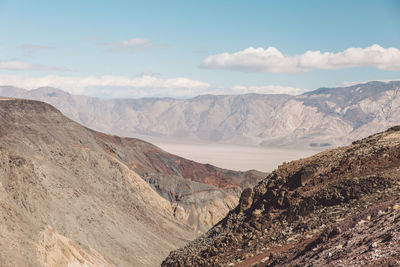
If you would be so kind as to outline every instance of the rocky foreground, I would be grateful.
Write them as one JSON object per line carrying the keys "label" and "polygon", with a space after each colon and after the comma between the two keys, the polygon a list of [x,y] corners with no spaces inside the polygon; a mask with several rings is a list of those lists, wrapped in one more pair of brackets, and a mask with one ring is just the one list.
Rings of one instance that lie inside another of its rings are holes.
{"label": "rocky foreground", "polygon": [[320,153],[314,156],[284,164],[259,183],[254,189],[247,189],[242,193],[239,205],[233,210],[219,223],[205,234],[181,249],[171,252],[168,258],[163,261],[162,266],[365,266],[400,266],[400,213],[399,209],[400,199],[400,127],[393,127],[386,131],[355,142],[351,145]]}

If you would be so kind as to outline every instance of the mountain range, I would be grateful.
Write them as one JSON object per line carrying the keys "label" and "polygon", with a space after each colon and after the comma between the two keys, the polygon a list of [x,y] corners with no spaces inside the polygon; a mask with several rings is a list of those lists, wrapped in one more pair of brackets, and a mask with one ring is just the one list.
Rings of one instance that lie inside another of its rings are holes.
{"label": "mountain range", "polygon": [[268,146],[312,147],[325,148],[346,144],[400,123],[400,81],[390,82],[368,82],[347,87],[329,88],[321,88],[298,96],[249,94],[243,95],[203,95],[188,99],[158,98],[123,99],[102,99],[85,96],[72,95],[54,88],[41,88],[34,90],[28,90],[7,86],[0,87],[0,96],[32,99],[47,102],[59,109],[70,118],[88,127],[99,131],[128,137],[157,138],[164,140],[179,140],[179,142],[211,142]]}
{"label": "mountain range", "polygon": [[[168,153],[149,143],[138,139],[106,134],[83,126],[65,116],[53,106],[40,101],[11,98],[0,98],[0,265],[5,266],[158,266],[252,266],[364,266],[398,266],[400,262],[400,172],[400,125],[341,147],[324,151],[310,157],[282,164],[270,174],[253,171],[240,172],[223,169],[207,164],[202,164]],[[396,114],[395,97],[391,106],[384,109]],[[326,94],[321,88],[317,93]]]}

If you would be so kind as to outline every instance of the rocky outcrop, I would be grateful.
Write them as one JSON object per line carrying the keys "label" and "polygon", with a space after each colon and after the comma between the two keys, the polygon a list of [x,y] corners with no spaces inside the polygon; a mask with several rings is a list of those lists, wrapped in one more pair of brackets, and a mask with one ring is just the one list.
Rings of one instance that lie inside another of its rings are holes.
{"label": "rocky outcrop", "polygon": [[259,267],[266,266],[305,266],[310,263],[314,266],[399,266],[400,262],[400,213],[399,198],[396,199],[375,205],[355,215],[348,217],[342,221],[333,224],[325,228],[321,233],[315,234],[296,243],[293,243],[279,253],[275,253],[271,258],[271,252],[266,253],[257,258],[249,259],[241,264],[242,267],[252,263]]}
{"label": "rocky outcrop", "polygon": [[103,256],[96,251],[90,248],[87,250],[82,248],[73,241],[57,233],[50,225],[39,234],[39,240],[37,246],[37,253],[40,264],[44,267],[94,267],[98,266],[109,267],[115,267],[115,265],[111,264],[105,260]]}
{"label": "rocky outcrop", "polygon": [[[353,143],[352,145],[320,153],[312,157],[284,164],[253,188],[244,190],[238,206],[233,210],[218,224],[201,237],[190,243],[186,247],[172,252],[162,265],[167,266],[207,265],[216,266],[247,266],[260,263],[266,265],[290,265],[292,261],[302,266],[305,261],[296,260],[302,256],[287,253],[291,248],[296,249],[302,244],[310,247],[305,252],[318,258],[327,256],[323,252],[318,250],[321,242],[342,233],[343,229],[338,223],[343,221],[347,222],[359,217],[366,211],[389,201],[394,208],[400,192],[400,127],[393,127],[386,131]],[[316,235],[316,241],[303,244],[304,239],[309,239]],[[374,233],[364,227],[365,235]],[[396,214],[388,216],[395,223]],[[325,266],[324,261],[313,266]],[[381,260],[377,256],[374,260]]]}

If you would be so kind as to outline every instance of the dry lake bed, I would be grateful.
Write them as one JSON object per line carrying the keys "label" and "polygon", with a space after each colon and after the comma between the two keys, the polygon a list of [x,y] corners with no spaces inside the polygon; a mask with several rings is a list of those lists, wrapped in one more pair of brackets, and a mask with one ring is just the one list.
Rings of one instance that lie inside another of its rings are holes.
{"label": "dry lake bed", "polygon": [[222,144],[192,144],[170,143],[155,142],[155,145],[170,153],[174,154],[202,163],[208,163],[223,168],[242,171],[253,169],[266,172],[270,172],[279,166],[282,162],[294,160],[310,156],[319,152],[319,150],[311,149],[298,149],[276,148],[270,148],[251,146],[228,145]]}

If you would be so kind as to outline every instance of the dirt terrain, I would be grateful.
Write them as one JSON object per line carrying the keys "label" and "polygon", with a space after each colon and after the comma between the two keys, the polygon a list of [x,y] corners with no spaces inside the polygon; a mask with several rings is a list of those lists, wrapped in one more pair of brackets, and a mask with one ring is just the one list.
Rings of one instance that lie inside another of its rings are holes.
{"label": "dirt terrain", "polygon": [[219,223],[202,236],[181,249],[171,252],[168,258],[163,262],[162,266],[339,266],[399,266],[400,262],[398,251],[399,245],[399,203],[400,181],[400,127],[392,127],[386,131],[355,142],[351,145],[319,153],[311,157],[284,164],[268,176],[252,189],[243,190],[239,205],[233,210]]}
{"label": "dirt terrain", "polygon": [[180,247],[219,220],[237,203],[242,188],[251,184],[260,178],[258,172],[236,172],[220,169],[210,165],[204,165],[169,154],[148,143],[139,140],[106,135],[86,128],[67,118],[55,108],[42,102],[17,99],[1,99],[0,104],[0,266],[154,266],[159,264],[171,250]]}

